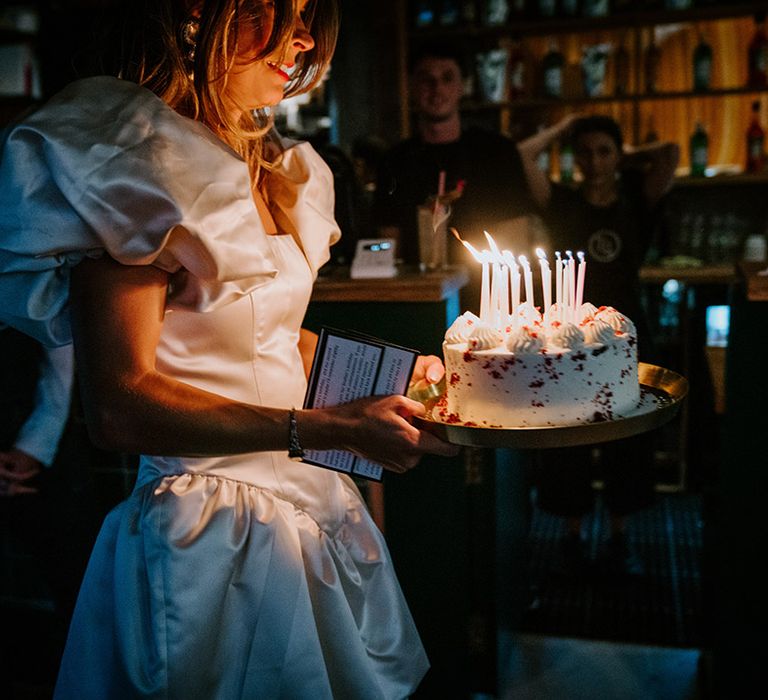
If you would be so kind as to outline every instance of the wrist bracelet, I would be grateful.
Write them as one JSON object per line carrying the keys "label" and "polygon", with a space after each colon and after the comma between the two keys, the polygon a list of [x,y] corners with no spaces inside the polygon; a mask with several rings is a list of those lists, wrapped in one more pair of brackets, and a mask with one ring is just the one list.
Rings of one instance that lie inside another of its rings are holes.
{"label": "wrist bracelet", "polygon": [[291,408],[289,412],[289,426],[288,449],[288,457],[295,461],[301,461],[304,456],[304,451],[300,443],[296,418],[296,412],[295,408]]}

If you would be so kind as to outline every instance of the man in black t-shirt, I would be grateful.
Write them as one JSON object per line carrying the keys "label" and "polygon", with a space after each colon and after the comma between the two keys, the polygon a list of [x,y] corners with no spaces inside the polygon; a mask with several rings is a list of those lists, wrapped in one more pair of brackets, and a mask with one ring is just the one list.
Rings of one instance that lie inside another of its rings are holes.
{"label": "man in black t-shirt", "polygon": [[[407,265],[419,263],[417,208],[436,196],[441,171],[445,172],[445,192],[460,191],[461,195],[452,202],[449,224],[457,229],[462,237],[480,249],[489,247],[482,232],[487,229],[501,247],[529,254],[527,214],[532,211],[519,153],[514,142],[500,134],[475,127],[463,129],[459,108],[464,89],[461,58],[450,45],[428,44],[414,55],[411,74],[412,104],[416,119],[417,135],[395,145],[386,155],[380,168],[376,191],[375,214],[380,234],[398,239],[398,254]],[[470,274],[479,273],[479,268],[457,240],[449,238],[449,262],[466,264]],[[474,303],[480,285],[472,282],[463,296],[463,307],[477,312],[478,304]]]}

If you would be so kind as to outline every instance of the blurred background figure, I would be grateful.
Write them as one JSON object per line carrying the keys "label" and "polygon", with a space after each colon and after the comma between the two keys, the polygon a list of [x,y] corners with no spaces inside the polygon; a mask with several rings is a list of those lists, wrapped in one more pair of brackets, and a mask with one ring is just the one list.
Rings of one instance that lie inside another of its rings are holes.
{"label": "blurred background figure", "polygon": [[[632,320],[637,330],[639,360],[654,363],[656,355],[641,298],[639,272],[649,247],[661,199],[671,188],[680,152],[676,144],[655,142],[633,149],[625,148],[620,127],[613,119],[601,116],[581,117],[575,113],[518,144],[532,198],[540,208],[547,232],[549,251],[584,251],[589,265],[584,300],[613,306]],[[609,513],[609,530],[605,550],[599,557],[608,568],[617,573],[640,574],[644,569],[625,534],[628,516],[654,503],[654,442],[652,433],[600,445],[540,451],[535,472],[538,505],[545,511],[565,517],[567,525],[562,547],[563,566],[569,571],[581,571],[589,558],[582,537],[582,519],[594,508],[593,480],[602,479],[603,501]],[[576,186],[552,182],[538,165],[539,155],[556,141],[570,139],[580,180]]]}

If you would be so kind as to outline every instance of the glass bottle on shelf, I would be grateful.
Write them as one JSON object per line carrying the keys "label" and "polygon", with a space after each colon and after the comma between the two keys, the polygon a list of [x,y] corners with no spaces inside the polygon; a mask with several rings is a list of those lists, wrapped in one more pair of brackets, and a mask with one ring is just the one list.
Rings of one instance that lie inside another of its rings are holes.
{"label": "glass bottle on shelf", "polygon": [[712,48],[703,35],[699,32],[699,40],[693,54],[693,90],[697,92],[704,92],[709,90],[711,86],[711,79],[713,59],[713,53]]}
{"label": "glass bottle on shelf", "polygon": [[563,96],[563,84],[564,58],[555,41],[550,41],[549,48],[542,61],[543,85],[543,90],[544,96],[559,98]]}
{"label": "glass bottle on shelf", "polygon": [[[537,156],[537,166],[545,174],[549,175],[551,167],[551,147],[549,146],[543,149]],[[538,132],[542,131],[546,128],[543,124],[538,127]]]}
{"label": "glass bottle on shelf", "polygon": [[540,18],[551,18],[556,15],[557,7],[557,0],[537,0],[537,13]]}
{"label": "glass bottle on shelf", "polygon": [[509,94],[511,98],[518,97],[525,95],[527,90],[527,63],[522,44],[519,39],[514,37],[510,48],[509,63]]}
{"label": "glass bottle on shelf", "polygon": [[708,162],[708,153],[709,141],[707,133],[701,122],[697,122],[695,129],[690,138],[690,175],[693,177],[701,177],[705,175]]}
{"label": "glass bottle on shelf", "polygon": [[466,26],[471,26],[475,24],[477,20],[477,6],[475,0],[462,0],[460,9],[461,23]]}
{"label": "glass bottle on shelf", "polygon": [[580,0],[561,0],[560,9],[561,7],[561,14],[565,17],[574,17],[579,15],[580,11]]}
{"label": "glass bottle on shelf", "polygon": [[649,43],[645,50],[644,63],[645,89],[647,93],[656,93],[658,90],[658,83],[661,52],[655,40],[655,32],[651,28]]}
{"label": "glass bottle on shelf", "polygon": [[608,15],[610,11],[610,4],[609,0],[583,0],[582,9],[582,14],[586,17],[603,17]]}
{"label": "glass bottle on shelf", "polygon": [[746,173],[752,173],[762,172],[765,164],[765,153],[764,148],[765,132],[760,122],[760,102],[755,100],[752,104],[752,119],[746,134],[747,151],[746,158]]}
{"label": "glass bottle on shelf", "polygon": [[765,15],[755,16],[755,31],[748,49],[748,86],[757,88],[768,87],[768,35],[765,28]]}
{"label": "glass bottle on shelf", "polygon": [[461,14],[461,9],[459,0],[442,0],[439,6],[438,19],[439,26],[448,27],[456,26],[459,22]]}
{"label": "glass bottle on shelf", "polygon": [[559,168],[560,182],[565,183],[569,183],[573,181],[574,173],[574,154],[572,145],[570,140],[566,139],[560,143],[559,156]]}
{"label": "glass bottle on shelf", "polygon": [[629,90],[630,68],[630,59],[629,52],[626,46],[626,38],[623,36],[614,53],[613,59],[614,65],[614,91],[615,95],[619,96],[627,94]]}

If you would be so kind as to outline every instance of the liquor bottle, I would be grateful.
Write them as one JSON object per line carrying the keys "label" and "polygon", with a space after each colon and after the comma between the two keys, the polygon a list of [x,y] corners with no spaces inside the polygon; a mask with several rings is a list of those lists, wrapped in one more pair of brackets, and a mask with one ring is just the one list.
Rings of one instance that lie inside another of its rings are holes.
{"label": "liquor bottle", "polygon": [[580,9],[580,0],[561,0],[561,14],[565,17],[575,17],[579,15]]}
{"label": "liquor bottle", "polygon": [[693,89],[697,92],[704,92],[709,90],[711,86],[711,79],[713,59],[712,47],[706,41],[703,35],[699,33],[699,41],[693,53]]}
{"label": "liquor bottle", "polygon": [[[550,154],[551,147],[546,147],[537,155],[537,167],[545,174],[549,175],[551,167],[551,152]],[[542,131],[546,128],[543,124],[538,127],[538,132]]]}
{"label": "liquor bottle", "polygon": [[701,122],[697,122],[696,127],[690,138],[690,174],[694,177],[700,177],[705,175],[708,161],[708,151],[709,141],[708,136]]}
{"label": "liquor bottle", "polygon": [[459,0],[442,0],[439,7],[438,20],[439,25],[445,27],[451,27],[457,25],[459,22],[461,11]]}
{"label": "liquor bottle", "polygon": [[658,83],[661,52],[655,41],[654,33],[652,29],[649,44],[646,48],[644,59],[645,89],[647,93],[655,93],[658,89]]}
{"label": "liquor bottle", "polygon": [[509,66],[509,94],[511,98],[526,95],[528,81],[527,70],[527,63],[524,51],[521,43],[518,38],[513,38],[513,42],[510,49]]}
{"label": "liquor bottle", "polygon": [[537,0],[538,17],[543,18],[551,18],[555,16],[557,8],[557,0]]}
{"label": "liquor bottle", "polygon": [[565,140],[560,143],[559,158],[559,165],[560,181],[563,183],[569,183],[573,181],[574,171],[574,154],[572,145],[570,140]]}
{"label": "liquor bottle", "polygon": [[629,51],[627,50],[625,40],[622,39],[614,54],[614,93],[619,96],[627,94],[629,89],[630,61]]}
{"label": "liquor bottle", "polygon": [[603,17],[608,15],[610,11],[610,4],[609,0],[583,0],[582,7],[582,14],[586,17]]}
{"label": "liquor bottle", "polygon": [[746,137],[747,143],[746,172],[751,173],[761,172],[765,165],[765,155],[764,148],[765,132],[760,123],[760,102],[755,100],[752,104],[752,120],[747,131]]}
{"label": "liquor bottle", "polygon": [[748,48],[748,83],[749,87],[768,87],[768,35],[765,29],[765,15],[755,17],[755,32]]}
{"label": "liquor bottle", "polygon": [[563,96],[563,82],[564,56],[559,50],[556,42],[552,41],[549,46],[549,50],[545,55],[542,62],[543,78],[543,92],[545,97],[554,97],[558,98]]}
{"label": "liquor bottle", "polygon": [[475,0],[462,0],[460,12],[461,14],[461,23],[465,26],[472,26],[476,24],[477,18],[477,6]]}

